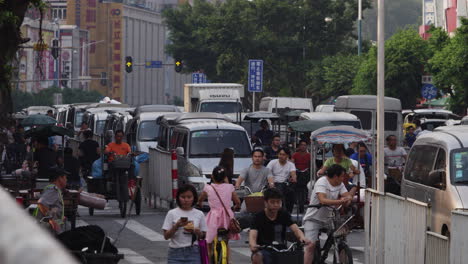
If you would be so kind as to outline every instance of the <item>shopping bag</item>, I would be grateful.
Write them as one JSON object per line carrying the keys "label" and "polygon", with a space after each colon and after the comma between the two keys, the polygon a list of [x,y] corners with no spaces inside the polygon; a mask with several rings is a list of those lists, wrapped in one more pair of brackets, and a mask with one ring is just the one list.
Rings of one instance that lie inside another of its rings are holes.
{"label": "shopping bag", "polygon": [[209,260],[208,251],[207,241],[204,239],[200,239],[202,240],[198,240],[198,244],[200,253],[201,260],[201,264],[209,264]]}

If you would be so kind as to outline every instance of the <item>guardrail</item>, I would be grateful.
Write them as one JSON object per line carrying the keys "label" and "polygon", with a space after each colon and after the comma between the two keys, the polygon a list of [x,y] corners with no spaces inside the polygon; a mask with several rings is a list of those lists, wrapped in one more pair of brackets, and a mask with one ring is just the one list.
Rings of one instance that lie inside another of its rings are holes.
{"label": "guardrail", "polygon": [[449,259],[450,245],[448,237],[432,232],[427,231],[426,234],[426,259],[425,264],[449,264]]}
{"label": "guardrail", "polygon": [[161,150],[157,148],[150,148],[149,152],[148,177],[146,194],[150,201],[154,201],[154,206],[162,208],[170,208],[173,202],[172,193],[173,186],[172,179],[172,158],[171,152]]}
{"label": "guardrail", "polygon": [[0,187],[0,199],[1,203],[0,210],[0,232],[1,236],[0,243],[0,263],[24,263],[47,264],[78,264],[68,253],[66,249],[61,245],[44,230],[23,210],[18,206],[11,196]]}
{"label": "guardrail", "polygon": [[[424,263],[425,259],[425,249],[427,218],[428,209],[427,204],[390,194],[384,194],[370,189],[366,189],[365,212],[366,248],[366,263],[377,263],[381,264],[400,263]],[[379,213],[386,217],[379,217]],[[380,219],[381,222],[376,222]]]}
{"label": "guardrail", "polygon": [[468,226],[468,212],[464,211],[452,211],[451,224],[451,228],[450,259],[450,264],[461,264],[468,263],[468,250],[467,252],[468,240],[467,234]]}

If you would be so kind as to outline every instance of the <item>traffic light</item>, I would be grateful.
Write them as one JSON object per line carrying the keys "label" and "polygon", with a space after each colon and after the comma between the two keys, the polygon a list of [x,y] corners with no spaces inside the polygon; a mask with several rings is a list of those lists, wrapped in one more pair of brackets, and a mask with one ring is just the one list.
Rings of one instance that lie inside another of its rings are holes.
{"label": "traffic light", "polygon": [[51,51],[52,55],[55,60],[59,57],[59,43],[58,39],[53,39],[52,42],[52,47]]}
{"label": "traffic light", "polygon": [[133,61],[131,56],[126,56],[125,69],[127,73],[128,73],[132,72],[133,68]]}
{"label": "traffic light", "polygon": [[175,63],[175,70],[177,73],[181,72],[183,68],[183,64],[181,60],[176,60]]}

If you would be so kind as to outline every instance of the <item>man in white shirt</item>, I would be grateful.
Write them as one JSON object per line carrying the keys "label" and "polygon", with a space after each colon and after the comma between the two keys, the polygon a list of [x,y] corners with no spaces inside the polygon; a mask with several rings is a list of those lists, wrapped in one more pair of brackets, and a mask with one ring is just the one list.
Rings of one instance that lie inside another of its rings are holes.
{"label": "man in white shirt", "polygon": [[[327,169],[327,175],[318,179],[314,186],[310,201],[310,205],[318,205],[318,204],[330,206],[349,205],[352,199],[351,195],[347,190],[343,182],[345,177],[346,171],[343,167],[337,164],[335,164]],[[326,223],[330,213],[330,209],[326,207],[319,208],[308,208],[305,215],[304,214],[303,222],[306,238],[312,242],[310,245],[305,247],[304,256],[304,264],[312,264],[314,255],[315,246],[319,233],[319,229],[326,227]]]}
{"label": "man in white shirt", "polygon": [[291,213],[294,206],[294,193],[291,189],[289,185],[297,182],[296,168],[294,164],[288,160],[290,156],[290,151],[286,148],[278,148],[278,159],[273,160],[268,163],[267,168],[271,170],[272,178],[268,180],[270,187],[276,187],[282,192],[285,199],[284,203],[288,212]]}
{"label": "man in white shirt", "polygon": [[386,168],[391,167],[400,167],[404,166],[406,160],[407,154],[404,148],[402,147],[397,147],[397,139],[395,135],[391,135],[386,138],[387,143],[387,147],[385,148],[384,149],[384,160],[385,166]]}

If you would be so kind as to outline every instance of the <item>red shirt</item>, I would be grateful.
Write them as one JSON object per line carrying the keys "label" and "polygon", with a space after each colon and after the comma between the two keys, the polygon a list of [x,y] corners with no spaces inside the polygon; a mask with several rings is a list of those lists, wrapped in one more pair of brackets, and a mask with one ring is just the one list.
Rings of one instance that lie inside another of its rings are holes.
{"label": "red shirt", "polygon": [[294,160],[295,165],[298,170],[301,170],[310,169],[310,163],[311,157],[310,153],[306,152],[304,153],[300,152],[296,152],[292,155],[292,159]]}

